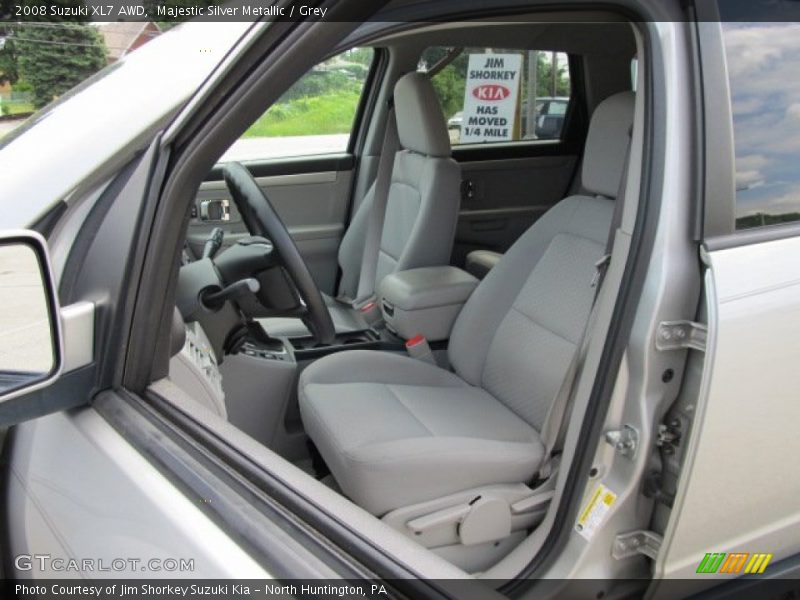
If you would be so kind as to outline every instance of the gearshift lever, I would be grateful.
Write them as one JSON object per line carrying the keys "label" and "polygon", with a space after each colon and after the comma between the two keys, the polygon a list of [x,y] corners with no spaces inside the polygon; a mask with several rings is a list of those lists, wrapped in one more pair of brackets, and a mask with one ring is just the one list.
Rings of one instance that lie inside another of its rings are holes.
{"label": "gearshift lever", "polygon": [[260,289],[260,284],[258,280],[254,278],[248,278],[237,281],[221,290],[214,292],[204,293],[201,299],[204,305],[210,309],[215,310],[222,306],[225,301],[239,297],[247,293],[256,294]]}

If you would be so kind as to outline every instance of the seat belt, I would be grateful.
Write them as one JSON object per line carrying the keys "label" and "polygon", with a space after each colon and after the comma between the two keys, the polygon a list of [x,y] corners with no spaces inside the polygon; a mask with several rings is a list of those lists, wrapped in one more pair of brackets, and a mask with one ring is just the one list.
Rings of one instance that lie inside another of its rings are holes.
{"label": "seat belt", "polygon": [[595,265],[596,271],[591,285],[595,288],[590,313],[558,391],[545,420],[540,437],[545,447],[544,462],[538,473],[538,479],[548,479],[552,474],[553,456],[561,449],[566,432],[566,417],[570,413],[575,391],[574,387],[588,349],[589,333],[594,327],[597,314],[597,298],[610,263],[613,246],[617,231],[621,225],[628,174],[628,165],[630,157],[630,141],[625,156],[623,170],[614,207],[609,233],[606,242],[604,255]]}
{"label": "seat belt", "polygon": [[629,168],[632,129],[628,131],[629,138],[625,153],[621,178],[619,184],[613,211],[610,231],[605,246],[604,255],[596,265],[597,270],[593,284],[595,288],[595,302],[610,263],[616,232],[621,225],[625,197],[626,193]]}
{"label": "seat belt", "polygon": [[540,437],[545,448],[544,461],[538,473],[538,479],[545,480],[553,474],[553,461],[556,456],[556,451],[561,445],[565,428],[566,416],[569,412],[574,394],[573,388],[576,381],[579,368],[583,361],[588,347],[588,332],[593,328],[596,317],[596,303],[593,299],[592,307],[584,330],[572,356],[566,372],[555,398],[549,409]]}
{"label": "seat belt", "polygon": [[386,127],[381,154],[374,186],[372,206],[367,227],[359,277],[359,282],[356,297],[353,301],[353,306],[357,308],[372,298],[374,294],[375,282],[381,240],[395,156],[399,148],[398,134],[394,108],[390,105],[388,111]]}

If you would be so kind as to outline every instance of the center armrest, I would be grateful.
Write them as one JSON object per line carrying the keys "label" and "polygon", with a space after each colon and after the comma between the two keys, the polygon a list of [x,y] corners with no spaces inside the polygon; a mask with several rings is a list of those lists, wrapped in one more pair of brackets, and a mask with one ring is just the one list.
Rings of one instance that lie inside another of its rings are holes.
{"label": "center armrest", "polygon": [[450,266],[420,268],[397,272],[385,277],[379,287],[378,296],[384,319],[389,329],[406,339],[422,334],[430,341],[436,341],[448,339],[454,322],[462,307],[479,283],[478,279],[463,270]]}

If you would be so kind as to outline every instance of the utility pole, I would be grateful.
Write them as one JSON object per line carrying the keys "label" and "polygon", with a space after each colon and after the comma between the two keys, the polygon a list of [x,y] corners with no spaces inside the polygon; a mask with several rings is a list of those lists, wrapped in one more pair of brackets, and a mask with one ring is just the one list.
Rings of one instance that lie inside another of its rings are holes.
{"label": "utility pole", "polygon": [[538,93],[537,87],[538,75],[538,51],[528,51],[528,60],[527,77],[528,81],[527,90],[527,103],[525,113],[526,123],[523,135],[525,139],[530,139],[534,138],[536,114],[536,100]]}
{"label": "utility pole", "polygon": [[557,52],[552,52],[551,69],[551,96],[556,98],[557,94],[558,67]]}

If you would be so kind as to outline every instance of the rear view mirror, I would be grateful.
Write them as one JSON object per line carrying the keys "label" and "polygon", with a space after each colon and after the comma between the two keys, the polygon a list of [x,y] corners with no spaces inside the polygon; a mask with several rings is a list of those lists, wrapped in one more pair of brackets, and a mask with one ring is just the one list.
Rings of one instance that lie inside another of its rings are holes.
{"label": "rear view mirror", "polygon": [[35,232],[21,231],[0,234],[0,402],[49,384],[59,373],[61,366],[60,328],[57,302],[44,239]]}

